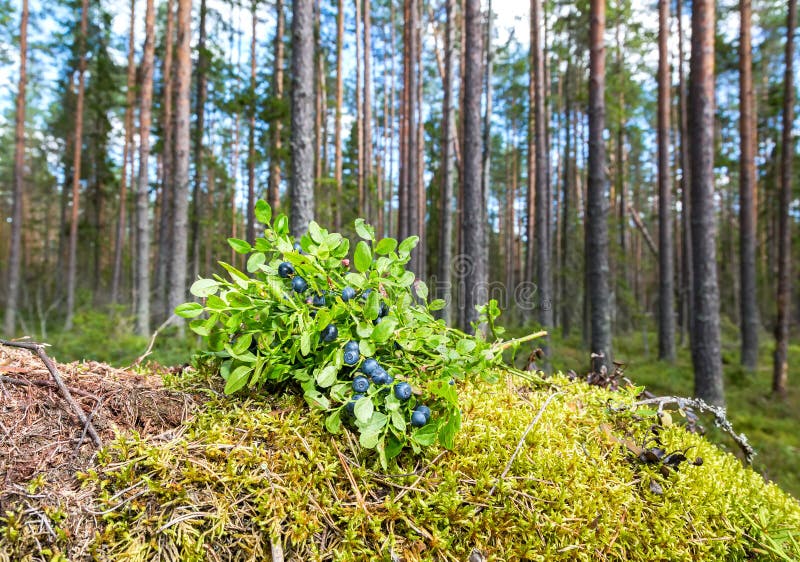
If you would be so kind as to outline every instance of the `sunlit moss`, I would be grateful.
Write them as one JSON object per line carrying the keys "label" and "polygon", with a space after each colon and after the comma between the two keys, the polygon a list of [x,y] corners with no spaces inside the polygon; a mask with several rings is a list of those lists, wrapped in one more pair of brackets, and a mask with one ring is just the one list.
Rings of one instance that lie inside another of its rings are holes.
{"label": "sunlit moss", "polygon": [[[146,441],[135,435],[123,436],[107,447],[96,470],[85,475],[84,486],[93,491],[99,526],[89,551],[100,560],[269,560],[271,540],[279,539],[288,560],[390,560],[394,554],[404,560],[466,560],[473,548],[483,552],[492,560],[693,560],[798,559],[799,555],[800,503],[703,438],[671,425],[660,434],[667,451],[690,449],[689,457],[703,457],[702,467],[684,463],[665,477],[657,468],[636,462],[619,441],[629,439],[640,444],[654,420],[608,409],[609,400],[616,404],[632,401],[629,392],[614,393],[557,378],[551,387],[540,389],[518,388],[510,384],[464,386],[464,423],[453,451],[432,448],[423,459],[406,455],[387,475],[380,470],[374,454],[362,454],[351,439],[327,435],[316,412],[310,412],[301,398],[289,396],[245,400],[215,398],[185,426],[181,436],[169,441]],[[0,522],[0,548],[12,553],[21,540],[20,514],[10,514]],[[500,478],[526,429],[552,393],[557,392],[529,433],[504,478]],[[651,479],[661,485],[662,495],[650,491]],[[61,543],[69,555],[69,541]]]}

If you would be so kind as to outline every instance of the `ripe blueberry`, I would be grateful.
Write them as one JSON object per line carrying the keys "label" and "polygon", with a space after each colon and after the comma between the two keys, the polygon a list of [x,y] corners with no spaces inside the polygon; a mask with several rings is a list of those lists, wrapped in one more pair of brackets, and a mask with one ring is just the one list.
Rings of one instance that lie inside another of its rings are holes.
{"label": "ripe blueberry", "polygon": [[328,324],[322,331],[320,335],[321,340],[325,342],[331,342],[335,340],[338,336],[338,331],[337,327],[333,324]]}
{"label": "ripe blueberry", "polygon": [[367,358],[363,363],[361,367],[361,372],[369,376],[373,374],[376,369],[380,367],[378,363],[375,359],[371,358]]}
{"label": "ripe blueberry", "polygon": [[414,427],[423,427],[429,421],[426,417],[422,412],[418,411],[413,411],[411,418],[411,425]]}
{"label": "ripe blueberry", "polygon": [[344,351],[354,351],[359,352],[359,344],[357,341],[351,340],[346,343],[344,347]]}
{"label": "ripe blueberry", "polygon": [[354,289],[352,287],[346,286],[342,291],[341,296],[343,301],[346,302],[350,300],[355,297],[356,293]]}
{"label": "ripe blueberry", "polygon": [[326,299],[324,295],[318,294],[313,296],[312,301],[313,306],[322,307],[326,305]]}
{"label": "ripe blueberry", "polygon": [[431,415],[431,411],[430,408],[423,404],[419,404],[414,408],[414,412],[420,412],[425,416],[426,422],[430,419]]}
{"label": "ripe blueberry", "polygon": [[383,385],[388,384],[390,376],[383,367],[377,367],[370,376],[372,380],[375,384],[379,384]]}
{"label": "ripe blueberry", "polygon": [[369,388],[370,384],[367,378],[362,376],[356,376],[352,383],[353,390],[357,393],[362,393],[366,392]]}
{"label": "ripe blueberry", "polygon": [[394,391],[395,397],[402,401],[406,401],[411,397],[412,393],[412,388],[407,382],[401,382],[394,386]]}
{"label": "ripe blueberry", "polygon": [[379,316],[379,317],[372,321],[374,325],[380,324],[383,318]]}
{"label": "ripe blueberry", "polygon": [[278,272],[279,276],[283,278],[287,278],[294,274],[295,270],[292,264],[288,262],[282,262],[278,267]]}
{"label": "ripe blueberry", "polygon": [[295,276],[292,280],[292,286],[295,292],[302,293],[306,291],[308,287],[307,281],[303,278],[299,276]]}
{"label": "ripe blueberry", "polygon": [[343,356],[343,360],[344,364],[352,366],[358,362],[360,355],[358,350],[345,350]]}
{"label": "ripe blueberry", "polygon": [[383,317],[387,315],[388,314],[390,309],[388,305],[384,302],[380,303],[379,313],[379,317]]}

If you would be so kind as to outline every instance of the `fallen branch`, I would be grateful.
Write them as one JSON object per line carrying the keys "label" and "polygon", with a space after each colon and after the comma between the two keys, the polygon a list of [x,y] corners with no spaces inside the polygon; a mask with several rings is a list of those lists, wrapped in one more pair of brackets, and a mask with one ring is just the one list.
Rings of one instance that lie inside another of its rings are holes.
{"label": "fallen branch", "polygon": [[[0,382],[10,384],[24,386],[37,386],[49,388],[58,388],[58,385],[54,381],[35,379],[33,380],[21,379],[4,375],[0,375]],[[68,387],[72,394],[91,399],[98,403],[100,399],[95,395],[78,388]]]}
{"label": "fallen branch", "polygon": [[562,392],[556,392],[551,394],[550,394],[539,410],[536,415],[526,428],[517,444],[516,448],[501,474],[494,483],[487,496],[487,500],[493,495],[498,485],[507,475],[515,459],[521,450],[529,433],[538,422],[542,416],[549,403],[558,395]]}
{"label": "fallen branch", "polygon": [[152,349],[154,345],[156,339],[160,332],[175,320],[179,317],[173,313],[170,317],[161,324],[154,332],[144,353],[140,356],[133,362],[132,366],[137,366],[148,356],[152,353]]}
{"label": "fallen branch", "polygon": [[628,209],[633,219],[635,224],[642,234],[649,248],[655,257],[658,257],[658,250],[654,242],[652,237],[643,222],[637,210],[630,204],[628,204]]}
{"label": "fallen branch", "polygon": [[93,441],[98,448],[102,446],[102,442],[90,419],[86,415],[81,407],[74,399],[69,389],[63,381],[54,363],[45,352],[43,344],[30,342],[17,342],[4,340],[0,340],[0,344],[12,347],[22,348],[34,352],[41,360],[52,376],[62,396],[68,404],[82,425],[88,432]]}
{"label": "fallen branch", "polygon": [[645,399],[634,403],[634,407],[645,405],[657,404],[659,415],[663,410],[664,406],[670,404],[675,404],[681,410],[687,407],[704,412],[708,412],[714,415],[715,419],[715,425],[723,431],[729,434],[741,449],[744,455],[747,464],[752,464],[752,460],[756,453],[744,433],[736,433],[731,423],[727,418],[725,408],[711,405],[699,398],[665,396]]}

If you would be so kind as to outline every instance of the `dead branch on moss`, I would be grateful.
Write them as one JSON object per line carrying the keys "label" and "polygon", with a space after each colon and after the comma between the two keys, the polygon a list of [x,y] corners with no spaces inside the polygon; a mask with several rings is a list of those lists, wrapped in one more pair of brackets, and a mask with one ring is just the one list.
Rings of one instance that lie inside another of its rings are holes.
{"label": "dead branch on moss", "polygon": [[102,441],[99,435],[79,404],[74,399],[69,389],[63,381],[54,363],[45,352],[43,344],[31,342],[17,342],[4,340],[0,340],[0,344],[8,346],[21,348],[29,350],[36,354],[41,360],[52,376],[62,396],[68,404],[77,418],[88,433],[97,447],[102,447]]}
{"label": "dead branch on moss", "polygon": [[494,483],[487,496],[487,500],[492,496],[500,482],[505,479],[515,459],[521,450],[529,433],[538,422],[542,416],[547,407],[554,398],[562,393],[559,391],[549,395],[535,416],[526,428],[517,444],[515,450],[501,474]]}
{"label": "dead branch on moss", "polygon": [[711,413],[714,417],[715,425],[723,431],[730,435],[743,452],[747,464],[751,464],[756,452],[750,444],[745,434],[741,433],[736,433],[731,422],[727,418],[725,407],[713,406],[699,398],[678,397],[670,396],[664,396],[645,399],[634,403],[635,407],[646,405],[650,405],[657,404],[659,415],[663,410],[665,405],[675,404],[679,410],[684,410],[688,407],[698,411]]}

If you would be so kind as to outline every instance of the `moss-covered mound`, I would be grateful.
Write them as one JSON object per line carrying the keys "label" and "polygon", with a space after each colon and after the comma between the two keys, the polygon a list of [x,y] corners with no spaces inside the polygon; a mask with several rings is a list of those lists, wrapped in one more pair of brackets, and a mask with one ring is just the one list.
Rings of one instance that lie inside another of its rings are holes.
{"label": "moss-covered mound", "polygon": [[512,383],[464,387],[464,423],[453,451],[431,449],[425,458],[402,457],[394,473],[384,474],[376,466],[375,453],[363,454],[353,439],[330,436],[302,399],[296,397],[239,399],[213,398],[179,432],[154,438],[122,435],[98,454],[94,467],[78,477],[86,505],[81,515],[36,500],[46,483],[31,484],[0,520],[0,560],[68,559],[129,560],[270,560],[271,556],[292,560],[723,560],[800,558],[800,503],[709,442],[673,424],[659,433],[665,453],[689,450],[676,471],[660,462],[648,464],[634,457],[632,450],[651,435],[652,417],[610,407],[633,402],[631,393],[607,391],[578,382],[556,379],[546,389],[519,388]]}

